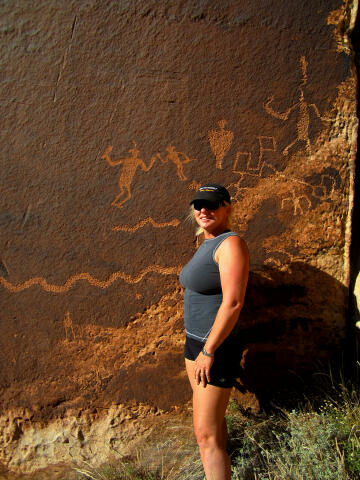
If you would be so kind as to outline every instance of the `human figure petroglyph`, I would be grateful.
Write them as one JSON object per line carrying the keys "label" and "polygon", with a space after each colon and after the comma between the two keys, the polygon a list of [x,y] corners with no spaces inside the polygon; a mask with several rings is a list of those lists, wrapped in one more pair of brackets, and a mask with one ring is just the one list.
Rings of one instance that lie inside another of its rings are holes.
{"label": "human figure petroglyph", "polygon": [[176,151],[174,146],[171,145],[166,148],[167,154],[164,158],[158,153],[157,152],[157,157],[160,159],[162,163],[167,163],[165,162],[171,161],[174,163],[177,168],[177,174],[181,181],[187,180],[187,178],[183,172],[183,165],[190,162],[191,160],[187,155],[181,152]]}
{"label": "human figure petroglyph", "polygon": [[200,188],[201,184],[195,180],[193,180],[189,186],[188,185],[189,190],[198,190]]}
{"label": "human figure petroglyph", "polygon": [[296,195],[294,190],[290,190],[290,197],[283,198],[281,202],[281,209],[283,209],[284,208],[286,203],[290,203],[293,207],[295,217],[298,213],[303,214],[304,214],[304,210],[307,210],[311,208],[311,200],[305,195]]}
{"label": "human figure petroglyph", "polygon": [[234,133],[229,130],[225,130],[226,120],[221,120],[218,122],[219,130],[210,130],[208,133],[208,137],[211,148],[215,156],[216,160],[216,168],[222,169],[222,161],[227,152],[231,146],[234,138]]}
{"label": "human figure petroglyph", "polygon": [[288,120],[290,113],[297,108],[299,112],[296,129],[297,131],[297,137],[289,144],[284,148],[283,153],[284,155],[288,155],[290,150],[295,144],[304,142],[307,154],[311,155],[311,145],[309,136],[310,116],[310,109],[312,108],[318,118],[323,120],[317,107],[314,103],[308,103],[305,99],[304,92],[302,86],[306,85],[307,81],[307,63],[305,58],[303,55],[300,60],[300,64],[302,72],[302,82],[298,88],[299,92],[299,100],[287,110],[282,113],[274,110],[270,105],[274,101],[274,96],[270,96],[264,105],[266,112],[273,117],[284,121]]}
{"label": "human figure petroglyph", "polygon": [[68,310],[65,314],[63,322],[63,326],[64,326],[66,340],[69,341],[69,338],[68,331],[70,331],[72,335],[72,340],[75,340],[76,338],[75,332],[73,327],[73,323],[69,312]]}
{"label": "human figure petroglyph", "polygon": [[113,201],[111,205],[115,207],[122,208],[123,204],[131,198],[131,185],[138,166],[145,172],[148,172],[152,167],[157,157],[152,157],[148,166],[146,166],[143,160],[138,157],[139,152],[135,141],[133,141],[134,147],[129,149],[130,157],[123,157],[116,160],[111,160],[110,153],[113,147],[111,145],[107,147],[101,158],[106,160],[109,165],[113,167],[122,164],[122,170],[118,180],[118,184],[120,191]]}

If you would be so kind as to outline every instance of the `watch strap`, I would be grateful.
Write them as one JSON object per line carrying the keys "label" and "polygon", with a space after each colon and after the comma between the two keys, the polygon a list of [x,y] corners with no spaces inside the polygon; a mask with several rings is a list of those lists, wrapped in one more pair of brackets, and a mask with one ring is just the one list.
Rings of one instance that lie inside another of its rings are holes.
{"label": "watch strap", "polygon": [[208,357],[214,358],[214,354],[212,354],[208,352],[207,352],[205,348],[202,349],[202,354]]}

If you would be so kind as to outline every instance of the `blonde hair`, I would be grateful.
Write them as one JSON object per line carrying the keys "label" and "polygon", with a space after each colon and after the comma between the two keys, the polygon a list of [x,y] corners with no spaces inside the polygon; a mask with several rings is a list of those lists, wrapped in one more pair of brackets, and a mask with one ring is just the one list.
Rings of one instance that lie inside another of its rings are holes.
{"label": "blonde hair", "polygon": [[[196,225],[195,235],[198,237],[199,236],[204,232],[203,228],[198,226],[196,221],[195,218],[194,211],[194,207],[195,206],[191,205],[189,213],[186,219],[188,221],[189,221],[195,225]],[[227,218],[227,221],[226,228],[230,230],[232,229],[232,217],[231,204],[225,201],[224,201],[222,206],[226,206],[230,207],[230,212]]]}

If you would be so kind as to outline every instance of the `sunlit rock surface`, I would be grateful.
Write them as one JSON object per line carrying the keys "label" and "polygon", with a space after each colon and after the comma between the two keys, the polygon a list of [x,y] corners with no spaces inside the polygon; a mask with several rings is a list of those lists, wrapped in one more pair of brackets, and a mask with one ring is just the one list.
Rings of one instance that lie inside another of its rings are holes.
{"label": "sunlit rock surface", "polygon": [[336,0],[304,2],[267,0],[262,2],[226,1],[42,1],[8,1],[1,4],[1,102],[0,317],[0,458],[4,471],[26,472],[58,462],[81,458],[91,462],[103,461],[110,450],[125,454],[128,440],[143,432],[160,413],[186,408],[191,396],[183,365],[182,295],[177,274],[196,249],[192,226],[186,222],[189,202],[199,185],[212,180],[226,185],[233,196],[233,226],[247,241],[251,257],[251,274],[239,341],[244,344],[242,386],[237,398],[250,408],[257,408],[257,394],[284,382],[288,375],[314,371],[337,352],[345,336],[354,166],[357,138],[356,81],[348,35],[354,25],[358,2]]}

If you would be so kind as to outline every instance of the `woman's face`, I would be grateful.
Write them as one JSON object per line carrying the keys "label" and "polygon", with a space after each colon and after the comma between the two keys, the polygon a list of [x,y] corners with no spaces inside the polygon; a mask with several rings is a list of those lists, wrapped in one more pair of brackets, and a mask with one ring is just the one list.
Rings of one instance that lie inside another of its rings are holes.
{"label": "woman's face", "polygon": [[[206,236],[207,233],[211,237],[221,234],[227,227],[227,220],[230,213],[230,206],[221,206],[215,209],[208,205],[204,201],[204,205],[199,206],[195,204],[194,208],[194,217],[197,223],[204,231]],[[200,208],[198,211],[195,207]]]}

